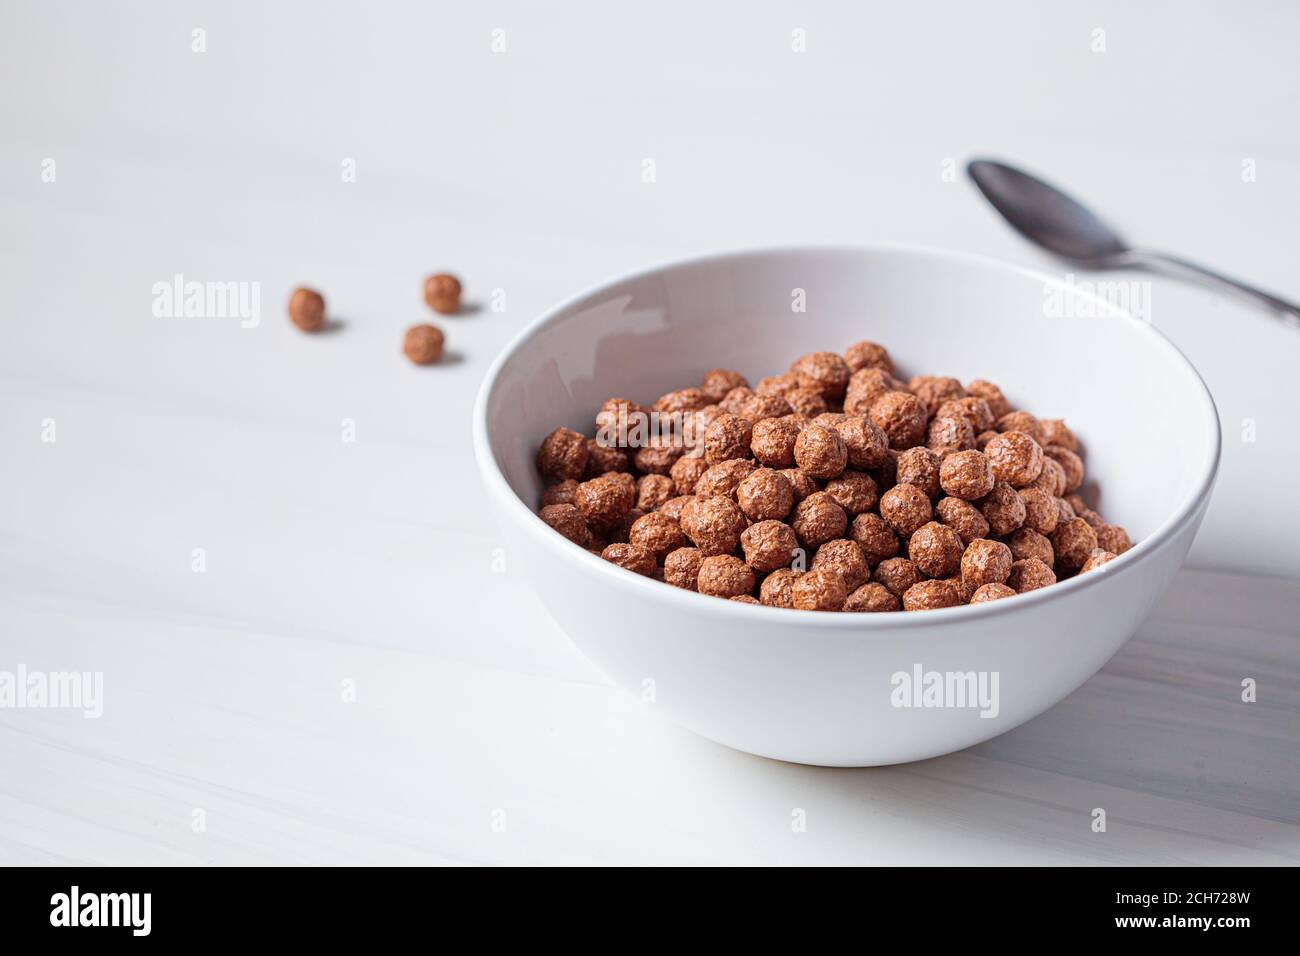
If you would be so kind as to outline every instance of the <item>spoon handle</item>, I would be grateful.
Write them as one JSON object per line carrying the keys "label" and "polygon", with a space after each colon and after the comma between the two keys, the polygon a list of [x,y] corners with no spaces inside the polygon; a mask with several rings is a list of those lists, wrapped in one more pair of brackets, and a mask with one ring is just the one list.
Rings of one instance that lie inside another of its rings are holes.
{"label": "spoon handle", "polygon": [[1280,298],[1246,283],[1174,255],[1147,250],[1130,250],[1121,257],[1124,265],[1137,267],[1179,278],[1189,279],[1208,286],[1224,288],[1253,299],[1271,309],[1279,319],[1293,328],[1300,329],[1300,305]]}

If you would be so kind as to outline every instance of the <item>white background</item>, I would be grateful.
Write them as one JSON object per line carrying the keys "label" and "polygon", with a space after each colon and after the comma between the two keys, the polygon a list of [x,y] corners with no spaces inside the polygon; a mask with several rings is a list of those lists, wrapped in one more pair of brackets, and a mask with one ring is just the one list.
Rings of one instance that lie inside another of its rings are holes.
{"label": "white background", "polygon": [[[93,722],[63,711],[0,711],[0,862],[518,861],[1169,862],[1297,860],[1297,613],[1300,336],[1248,307],[1160,279],[1152,283],[1152,319],[1201,369],[1220,408],[1225,440],[1220,484],[1186,573],[1139,638],[1067,703],[1022,729],[967,753],[898,769],[834,772],[776,764],[727,751],[663,724],[583,662],[534,601],[521,568],[491,569],[497,538],[469,456],[469,410],[487,362],[547,305],[607,276],[700,251],[760,244],[897,241],[970,250],[1062,271],[1017,238],[946,164],[985,153],[1014,159],[1076,190],[1137,241],[1176,251],[1300,299],[1294,226],[1300,219],[1300,12],[1290,3],[573,4],[7,3],[0,25],[0,666],[104,671],[105,717]],[[261,322],[154,317],[152,285],[179,273],[192,280],[261,282]],[[399,354],[404,327],[426,317],[420,281],[439,268],[459,273],[477,310],[444,321],[450,356],[437,368],[414,369]],[[284,320],[283,301],[302,282],[322,288],[341,327],[308,337]],[[1249,710],[1235,700],[1241,676],[1271,676],[1273,693]],[[1107,805],[1125,824],[1092,835],[1087,813]],[[790,833],[792,807],[808,811],[808,833]],[[206,550],[207,573],[191,571],[194,548]],[[341,701],[340,682],[355,681],[357,702]],[[194,28],[206,30],[206,53],[192,52]]]}

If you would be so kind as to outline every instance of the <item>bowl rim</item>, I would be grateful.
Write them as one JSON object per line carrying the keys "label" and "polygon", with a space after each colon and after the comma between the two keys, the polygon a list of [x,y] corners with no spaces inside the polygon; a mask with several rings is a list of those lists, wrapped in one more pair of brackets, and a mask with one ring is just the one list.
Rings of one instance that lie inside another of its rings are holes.
{"label": "bowl rim", "polygon": [[[745,247],[677,257],[605,279],[548,308],[521,329],[494,358],[479,387],[473,414],[473,445],[481,478],[509,517],[561,560],[573,560],[617,589],[676,604],[680,610],[766,625],[786,623],[835,630],[891,632],[899,628],[934,627],[1009,614],[1095,586],[1156,554],[1206,504],[1220,465],[1222,437],[1217,406],[1201,375],[1184,353],[1161,330],[1102,298],[1043,271],[981,254],[906,243],[816,243]],[[684,268],[752,258],[804,254],[866,254],[899,253],[1008,272],[1061,288],[1067,294],[1093,301],[1100,309],[1145,331],[1192,375],[1199,388],[1205,422],[1213,432],[1212,451],[1202,466],[1192,491],[1152,533],[1098,570],[1007,599],[911,613],[832,613],[755,605],[699,594],[626,570],[568,540],[544,523],[510,486],[491,451],[486,409],[504,366],[544,329],[563,319],[583,304],[623,284]]]}

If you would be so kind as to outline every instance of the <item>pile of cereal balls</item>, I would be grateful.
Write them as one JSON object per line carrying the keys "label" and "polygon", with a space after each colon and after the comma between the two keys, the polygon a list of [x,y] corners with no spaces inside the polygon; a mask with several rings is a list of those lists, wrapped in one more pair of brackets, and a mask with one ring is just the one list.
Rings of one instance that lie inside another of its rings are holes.
{"label": "pile of cereal balls", "polygon": [[737,372],[714,368],[698,386],[669,392],[648,408],[621,397],[608,400],[595,416],[595,438],[559,427],[542,441],[536,463],[546,482],[539,513],[542,520],[571,541],[630,571],[682,588],[750,604],[820,611],[916,611],[987,602],[1024,593],[1100,567],[1132,546],[1125,529],[1105,522],[1078,494],[1085,473],[1076,438],[1064,422],[1013,409],[996,384],[924,375],[900,381],[886,348],[865,340],[837,353],[813,352],[794,361],[787,372],[751,384]]}

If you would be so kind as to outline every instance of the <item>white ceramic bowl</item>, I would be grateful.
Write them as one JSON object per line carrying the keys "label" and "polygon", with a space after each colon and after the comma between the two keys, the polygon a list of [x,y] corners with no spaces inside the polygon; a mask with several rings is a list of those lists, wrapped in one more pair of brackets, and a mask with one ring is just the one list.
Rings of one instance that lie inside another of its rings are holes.
{"label": "white ceramic bowl", "polygon": [[[710,739],[755,754],[802,763],[847,766],[888,764],[941,755],[995,736],[1045,711],[1096,672],[1138,627],[1180,566],[1204,514],[1217,469],[1220,435],[1214,402],[1193,367],[1160,332],[1070,285],[1029,270],[971,256],[913,249],[836,247],[759,250],[687,260],[617,279],[555,307],[525,329],[494,363],[479,394],[474,423],[477,462],[506,536],[512,567],[524,569],[546,607],[579,648],[622,686],[648,699],[672,720]],[[806,612],[745,605],[690,593],[622,570],[560,537],[534,514],[542,486],[533,464],[537,443],[558,424],[592,434],[594,412],[612,395],[649,403],[665,391],[696,384],[711,366],[734,367],[752,380],[784,371],[794,357],[813,350],[840,350],[861,338],[886,344],[905,378],[917,372],[994,380],[1015,406],[1067,420],[1084,447],[1093,504],[1139,543],[1106,567],[1046,589],[992,603],[917,613],[867,614]],[[900,707],[901,674],[912,674],[983,674],[989,692],[996,673],[998,707]],[[791,309],[801,295],[807,311]]]}

